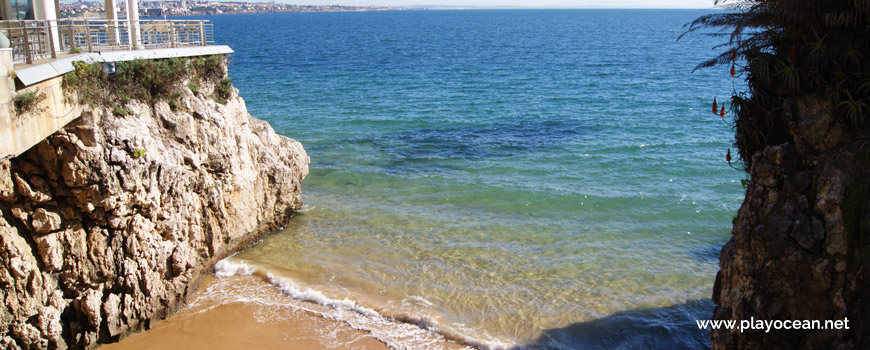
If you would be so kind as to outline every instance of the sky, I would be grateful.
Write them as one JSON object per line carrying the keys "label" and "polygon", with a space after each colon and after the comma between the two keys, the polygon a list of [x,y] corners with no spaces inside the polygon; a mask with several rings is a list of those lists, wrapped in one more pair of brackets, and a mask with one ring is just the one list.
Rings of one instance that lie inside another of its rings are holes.
{"label": "sky", "polygon": [[671,8],[704,9],[713,7],[713,0],[596,0],[332,0],[333,2],[337,1],[345,5],[361,5],[365,4],[378,5],[446,5],[490,7],[494,6],[541,7],[582,8]]}
{"label": "sky", "polygon": [[276,0],[276,2],[287,2],[300,5],[304,4],[321,5],[331,4],[350,5],[406,6],[423,5],[458,6],[481,7],[548,7],[571,8],[672,8],[705,9],[713,7],[713,0],[296,0],[288,1]]}
{"label": "sky", "polygon": [[[379,6],[425,6],[478,7],[518,7],[541,8],[649,8],[682,9],[712,9],[714,0],[274,0],[277,3],[286,3],[300,5],[327,5],[366,6],[372,5]],[[269,2],[273,0],[203,0],[210,1],[257,2]],[[61,3],[71,3],[79,0],[60,0]],[[101,2],[103,0],[84,0]],[[156,1],[154,0],[138,0],[141,1]],[[116,0],[120,3],[126,0]]]}
{"label": "sky", "polygon": [[[693,9],[706,9],[713,8],[713,0],[275,0],[275,2],[302,5],[327,5],[366,6],[370,5],[381,6],[443,6],[466,7],[518,7],[541,8],[670,8]],[[273,0],[204,0],[208,1],[233,1],[256,2],[269,2]],[[78,0],[60,0],[61,3],[70,3]],[[126,0],[116,0],[120,3]],[[89,0],[101,2],[103,0]],[[141,1],[154,1],[152,0],[138,0]]]}

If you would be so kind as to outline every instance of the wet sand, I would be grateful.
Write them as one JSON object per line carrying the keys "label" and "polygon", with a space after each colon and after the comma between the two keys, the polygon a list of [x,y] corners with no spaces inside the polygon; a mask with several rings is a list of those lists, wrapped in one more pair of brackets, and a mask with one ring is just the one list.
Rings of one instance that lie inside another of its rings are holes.
{"label": "wet sand", "polygon": [[[168,319],[156,323],[150,330],[130,336],[117,343],[100,346],[104,350],[181,349],[327,349],[387,349],[386,345],[373,338],[366,332],[354,329],[342,322],[324,318],[307,311],[266,302],[270,300],[280,301],[284,296],[269,284],[250,276],[236,276],[220,278],[209,276],[204,278],[199,290],[191,297],[190,306],[179,311]],[[262,294],[249,299],[232,291],[250,290],[254,286]]]}

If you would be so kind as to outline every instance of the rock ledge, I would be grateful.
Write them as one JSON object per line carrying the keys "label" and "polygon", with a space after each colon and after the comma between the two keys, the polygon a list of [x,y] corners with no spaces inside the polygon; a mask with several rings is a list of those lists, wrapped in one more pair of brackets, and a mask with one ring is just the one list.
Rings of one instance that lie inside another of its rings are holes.
{"label": "rock ledge", "polygon": [[184,87],[173,109],[167,102],[145,103],[133,100],[125,105],[129,113],[119,117],[107,106],[86,108],[80,118],[16,158],[0,160],[0,287],[0,349],[92,348],[97,344],[115,341],[133,331],[140,330],[177,309],[197,284],[202,274],[216,261],[255,242],[266,233],[281,227],[301,208],[300,183],[307,174],[309,159],[300,143],[277,134],[266,122],[251,117],[236,90],[224,105]]}

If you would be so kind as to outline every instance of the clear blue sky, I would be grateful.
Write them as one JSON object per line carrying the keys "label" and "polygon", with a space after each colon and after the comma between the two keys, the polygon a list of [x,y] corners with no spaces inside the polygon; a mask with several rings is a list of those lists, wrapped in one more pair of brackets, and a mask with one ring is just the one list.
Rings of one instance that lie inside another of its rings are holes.
{"label": "clear blue sky", "polygon": [[[413,5],[436,5],[480,7],[548,7],[573,8],[675,8],[704,9],[713,7],[713,0],[589,0],[290,0],[276,0],[276,2],[286,2],[296,4],[303,4],[324,5],[329,4],[352,5],[408,6]],[[250,2],[259,0],[246,0]]]}
{"label": "clear blue sky", "polygon": [[[426,5],[466,7],[503,7],[556,8],[672,8],[695,9],[706,9],[713,8],[713,0],[571,0],[274,0],[275,2],[302,5],[342,5],[365,6],[371,5],[384,6],[403,6]],[[232,1],[255,2],[269,2],[273,0],[203,0],[207,1]],[[61,3],[71,3],[79,0],[60,0]],[[101,2],[104,0],[84,0]],[[116,0],[121,3],[127,0]],[[154,0],[138,0],[141,1],[156,1]]]}
{"label": "clear blue sky", "polygon": [[[446,6],[491,7],[527,7],[534,8],[539,7],[576,8],[671,8],[704,9],[713,8],[713,0],[586,0],[274,0],[280,3],[288,3],[300,5],[330,5],[334,4],[364,6],[370,5],[387,6],[440,5]],[[204,0],[208,1],[234,1],[257,2],[268,2],[273,0]],[[79,0],[60,0],[61,3],[71,3]],[[142,2],[155,0],[138,0]],[[103,0],[88,0],[101,2]],[[121,3],[127,0],[117,0]]]}

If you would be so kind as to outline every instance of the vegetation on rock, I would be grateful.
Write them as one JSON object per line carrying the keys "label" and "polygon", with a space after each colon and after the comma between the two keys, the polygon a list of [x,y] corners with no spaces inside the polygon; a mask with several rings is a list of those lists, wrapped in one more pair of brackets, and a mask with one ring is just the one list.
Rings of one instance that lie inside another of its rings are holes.
{"label": "vegetation on rock", "polygon": [[730,111],[734,118],[735,142],[740,158],[749,170],[752,155],[767,146],[780,144],[791,139],[786,130],[784,116],[794,99],[809,95],[817,95],[853,127],[865,152],[870,152],[870,55],[870,2],[855,0],[818,0],[808,1],[786,0],[716,0],[714,4],[724,6],[732,11],[703,16],[690,23],[687,33],[709,28],[718,28],[718,32],[710,34],[729,38],[728,42],[719,47],[725,49],[719,56],[700,64],[699,68],[730,64],[732,75],[742,75],[748,83],[748,91],[735,91],[731,98]]}
{"label": "vegetation on rock", "polygon": [[39,91],[35,90],[20,93],[14,96],[12,100],[13,105],[15,109],[15,113],[19,115],[35,111],[36,108],[39,103],[46,98],[45,94]]}
{"label": "vegetation on rock", "polygon": [[[242,100],[236,97],[220,108],[201,91],[199,97],[184,88],[193,79],[209,94],[225,79],[222,57],[190,59],[168,59],[155,62],[135,61],[116,64],[117,77],[109,78],[100,65],[76,64],[77,70],[67,75],[64,94],[92,107],[82,108],[79,117],[19,156],[0,159],[0,349],[91,349],[103,343],[115,342],[130,333],[147,328],[182,305],[199,280],[213,263],[259,240],[266,233],[287,225],[291,217],[302,208],[300,185],[308,170],[309,159],[300,143],[276,134],[268,123],[249,116]],[[188,111],[171,109],[171,99],[175,93]]]}
{"label": "vegetation on rock", "polygon": [[[173,109],[182,109],[180,102],[181,90],[186,86],[196,94],[202,87],[211,86],[215,91],[216,96],[226,96],[215,100],[225,104],[229,96],[230,86],[223,86],[226,75],[224,55],[212,55],[210,56],[184,57],[148,60],[140,59],[115,63],[115,73],[112,77],[105,71],[101,63],[87,63],[80,61],[73,62],[75,70],[64,76],[63,86],[68,95],[75,93],[82,104],[111,106],[114,110],[123,110],[123,106],[132,100],[138,100],[154,103],[166,100]],[[188,84],[183,84],[186,79]]]}
{"label": "vegetation on rock", "polygon": [[[870,58],[870,2],[863,0],[716,0],[729,11],[702,16],[690,24],[687,33],[711,28],[719,30],[710,34],[729,38],[719,56],[701,64],[698,68],[727,65],[733,78],[746,78],[748,91],[734,91],[730,103],[737,153],[750,177],[745,199],[733,223],[732,236],[720,253],[720,270],[714,283],[712,299],[717,305],[712,318],[719,320],[850,320],[850,329],[775,329],[763,332],[714,329],[710,333],[713,349],[870,349],[870,300],[866,298],[870,285],[870,181],[866,175],[870,165]],[[724,118],[726,110],[715,105],[712,112]]]}
{"label": "vegetation on rock", "polygon": [[216,87],[215,92],[213,97],[217,102],[222,104],[226,104],[228,99],[230,98],[232,89],[231,90],[232,83],[232,79],[228,78],[225,78],[220,81],[220,84]]}

